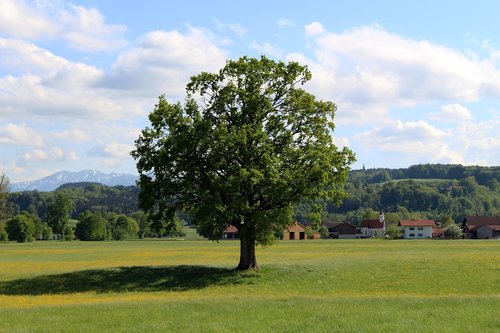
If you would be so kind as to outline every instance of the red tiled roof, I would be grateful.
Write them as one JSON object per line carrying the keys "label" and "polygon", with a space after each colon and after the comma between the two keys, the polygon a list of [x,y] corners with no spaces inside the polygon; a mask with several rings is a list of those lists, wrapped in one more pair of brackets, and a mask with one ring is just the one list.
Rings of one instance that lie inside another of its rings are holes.
{"label": "red tiled roof", "polygon": [[432,230],[432,234],[435,235],[440,235],[444,234],[444,228],[440,227],[433,227]]}
{"label": "red tiled roof", "polygon": [[382,229],[383,227],[383,223],[382,223],[378,220],[363,220],[361,223],[361,227],[365,228],[374,229]]}
{"label": "red tiled roof", "polygon": [[225,229],[224,232],[225,233],[237,233],[238,231],[238,230],[235,226],[231,225]]}
{"label": "red tiled roof", "polygon": [[500,217],[496,216],[467,216],[466,218],[469,229],[473,226],[494,225],[500,225]]}
{"label": "red tiled roof", "polygon": [[436,224],[434,220],[400,220],[398,224],[399,226],[408,227],[423,227],[425,226],[436,227]]}

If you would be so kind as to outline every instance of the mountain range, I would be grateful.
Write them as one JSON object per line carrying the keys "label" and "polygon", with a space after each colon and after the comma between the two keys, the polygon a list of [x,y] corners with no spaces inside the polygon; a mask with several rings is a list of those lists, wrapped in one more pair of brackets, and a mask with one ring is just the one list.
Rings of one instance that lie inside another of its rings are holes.
{"label": "mountain range", "polygon": [[9,190],[12,192],[31,191],[36,190],[41,192],[52,191],[64,184],[70,183],[89,182],[99,183],[110,186],[115,186],[119,185],[128,186],[135,185],[138,177],[130,174],[112,173],[107,174],[96,170],[85,170],[77,172],[61,171],[49,176],[37,180],[15,183],[10,184]]}

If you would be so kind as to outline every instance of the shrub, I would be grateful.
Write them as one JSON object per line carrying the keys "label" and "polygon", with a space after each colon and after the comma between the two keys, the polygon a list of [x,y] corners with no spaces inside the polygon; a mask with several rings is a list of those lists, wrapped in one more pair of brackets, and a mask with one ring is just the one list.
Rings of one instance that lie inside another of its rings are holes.
{"label": "shrub", "polygon": [[13,240],[15,239],[18,242],[31,242],[35,240],[36,232],[37,232],[35,223],[29,214],[25,212],[17,215],[10,219],[7,223],[7,229],[8,237]]}
{"label": "shrub", "polygon": [[63,240],[67,241],[71,241],[74,240],[75,236],[74,231],[69,225],[65,225],[63,228],[64,232],[63,231],[64,235]]}
{"label": "shrub", "polygon": [[452,225],[447,225],[444,229],[444,234],[445,238],[450,239],[459,239],[462,237],[463,233],[462,229],[456,224],[450,224]]}
{"label": "shrub", "polygon": [[401,238],[401,231],[399,227],[395,224],[391,224],[386,227],[386,234],[389,239],[397,239]]}
{"label": "shrub", "polygon": [[139,226],[137,222],[133,219],[124,215],[120,215],[116,220],[113,230],[112,235],[113,239],[117,240],[121,240],[133,238],[137,238],[139,230]]}
{"label": "shrub", "polygon": [[106,226],[107,222],[104,218],[97,214],[87,211],[80,214],[79,221],[76,227],[76,237],[81,240],[86,241],[101,241],[107,239],[107,233]]}
{"label": "shrub", "polygon": [[5,229],[6,228],[4,228],[0,226],[0,241],[1,241],[5,242],[8,241],[8,235]]}
{"label": "shrub", "polygon": [[320,234],[322,239],[330,238],[329,237],[329,231],[327,227],[325,226],[320,226],[318,230],[318,231]]}

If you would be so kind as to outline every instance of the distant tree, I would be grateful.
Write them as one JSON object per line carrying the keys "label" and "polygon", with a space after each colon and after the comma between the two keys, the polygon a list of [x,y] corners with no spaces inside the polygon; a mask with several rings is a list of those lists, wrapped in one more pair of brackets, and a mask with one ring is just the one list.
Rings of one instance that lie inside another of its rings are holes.
{"label": "distant tree", "polygon": [[136,150],[132,152],[140,174],[140,203],[142,208],[156,215],[154,221],[172,223],[177,210],[187,210],[193,218],[193,222],[213,239],[219,239],[226,228],[231,225],[238,229],[240,237],[240,259],[237,269],[258,269],[255,246],[272,242],[274,231],[281,231],[292,222],[293,206],[301,202],[328,198],[340,204],[348,171],[355,159],[353,153],[347,148],[340,150],[334,145],[331,134],[334,129],[335,103],[320,100],[298,87],[312,78],[309,70],[295,62],[276,62],[266,58],[254,59],[245,57],[229,62],[217,73],[203,73],[193,77],[187,87],[187,98],[184,104],[171,104],[162,96],[149,117],[152,127],[144,129],[136,142]]}
{"label": "distant tree", "polygon": [[67,195],[63,192],[58,192],[52,200],[48,206],[46,215],[45,219],[47,223],[52,229],[56,233],[60,235],[64,241],[64,232],[68,230],[66,227],[68,224],[71,217],[71,213],[74,209],[74,205],[73,201],[69,199]]}
{"label": "distant tree", "polygon": [[107,239],[107,232],[106,228],[107,222],[100,214],[89,212],[91,211],[86,211],[79,215],[79,221],[76,226],[75,236],[79,239],[85,241],[101,241]]}
{"label": "distant tree", "polygon": [[397,224],[393,223],[391,224],[389,224],[386,228],[386,235],[387,235],[389,239],[397,239],[401,238],[401,231]]}
{"label": "distant tree", "polygon": [[442,224],[443,227],[450,226],[450,225],[454,224],[454,222],[451,216],[447,215],[443,217]]}
{"label": "distant tree", "polygon": [[312,226],[306,226],[304,232],[307,239],[312,239],[314,236],[314,230],[310,227]]}
{"label": "distant tree", "polygon": [[115,222],[112,234],[113,239],[119,240],[138,238],[139,226],[136,221],[132,218],[124,215],[119,215]]}
{"label": "distant tree", "polygon": [[8,218],[10,212],[9,205],[9,193],[8,189],[9,185],[9,178],[3,173],[1,174],[0,175],[0,222],[5,222]]}
{"label": "distant tree", "polygon": [[68,224],[65,224],[63,228],[63,234],[62,232],[63,238],[63,240],[67,241],[71,241],[74,240],[75,236],[73,228]]}
{"label": "distant tree", "polygon": [[149,237],[152,236],[151,223],[146,213],[142,211],[138,211],[131,214],[132,218],[138,223],[139,227],[138,237],[141,239],[145,237]]}
{"label": "distant tree", "polygon": [[320,234],[322,239],[330,238],[329,237],[329,231],[327,227],[325,226],[320,226],[318,230],[318,231]]}
{"label": "distant tree", "polygon": [[447,225],[444,229],[444,234],[445,238],[452,239],[458,239],[462,238],[463,232],[460,226],[456,224],[452,223],[454,224]]}
{"label": "distant tree", "polygon": [[42,240],[48,240],[53,238],[53,232],[51,227],[50,227],[45,223],[44,222],[44,227],[42,233]]}
{"label": "distant tree", "polygon": [[0,221],[0,241],[4,242],[8,241],[8,234],[6,230],[6,223],[2,221]]}
{"label": "distant tree", "polygon": [[31,242],[35,240],[36,236],[36,228],[35,221],[33,220],[31,215],[25,212],[23,212],[15,216],[10,219],[7,223],[7,231],[9,239],[14,240],[18,242]]}

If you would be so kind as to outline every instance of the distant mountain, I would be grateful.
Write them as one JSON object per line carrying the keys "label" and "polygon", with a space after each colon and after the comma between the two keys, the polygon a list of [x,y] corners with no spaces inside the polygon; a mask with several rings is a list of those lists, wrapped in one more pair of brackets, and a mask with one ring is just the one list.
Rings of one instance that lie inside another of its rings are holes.
{"label": "distant mountain", "polygon": [[112,186],[120,185],[127,186],[135,185],[138,177],[130,174],[111,173],[107,174],[96,170],[85,170],[78,172],[72,172],[64,171],[58,172],[50,176],[45,177],[38,180],[15,183],[10,184],[10,191],[12,192],[29,191],[36,190],[41,192],[52,191],[64,184],[70,183],[91,182]]}

